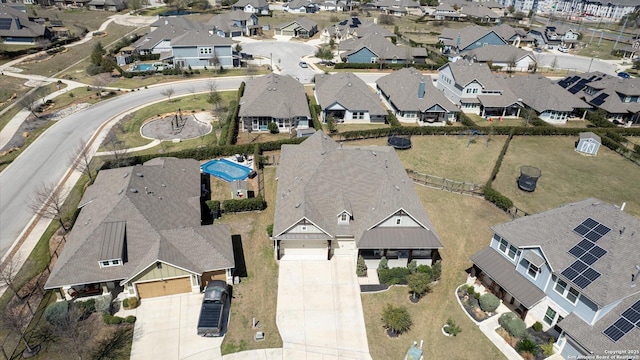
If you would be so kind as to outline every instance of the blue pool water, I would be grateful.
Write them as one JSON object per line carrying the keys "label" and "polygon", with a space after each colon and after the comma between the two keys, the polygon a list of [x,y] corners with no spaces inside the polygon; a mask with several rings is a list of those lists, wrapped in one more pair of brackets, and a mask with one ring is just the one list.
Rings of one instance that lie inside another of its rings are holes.
{"label": "blue pool water", "polygon": [[217,177],[229,182],[236,180],[245,180],[248,176],[252,169],[246,167],[225,159],[219,160],[213,160],[209,161],[201,166],[203,172]]}
{"label": "blue pool water", "polygon": [[156,67],[152,64],[135,64],[131,70],[131,71],[138,72],[151,71],[155,71],[156,69]]}

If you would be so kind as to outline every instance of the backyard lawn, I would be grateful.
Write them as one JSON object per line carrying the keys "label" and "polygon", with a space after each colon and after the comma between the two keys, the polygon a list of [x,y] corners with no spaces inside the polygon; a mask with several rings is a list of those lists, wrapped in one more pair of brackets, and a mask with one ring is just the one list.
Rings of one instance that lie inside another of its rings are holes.
{"label": "backyard lawn", "polygon": [[[471,266],[469,256],[488,245],[492,235],[488,226],[508,221],[510,218],[496,207],[482,199],[427,188],[416,185],[417,193],[430,216],[445,248],[441,251],[442,261],[442,279],[433,287],[433,291],[425,296],[415,305],[408,300],[409,292],[408,287],[398,286],[381,293],[361,295],[370,352],[373,359],[401,359],[414,341],[424,340],[423,348],[426,359],[500,359],[504,357],[498,350],[466,315],[459,305],[454,292],[456,287],[465,281],[467,275],[464,270]],[[389,338],[384,330],[380,319],[382,310],[386,303],[405,306],[411,315],[413,325],[409,331],[394,339]],[[441,326],[451,317],[461,328],[462,332],[455,337],[446,337],[441,332]]]}
{"label": "backyard lawn", "polygon": [[[253,349],[282,347],[282,341],[275,323],[278,282],[278,266],[274,258],[273,246],[266,233],[266,227],[273,222],[275,207],[275,198],[277,184],[275,180],[275,167],[266,167],[264,171],[266,198],[268,205],[265,211],[224,215],[219,222],[231,225],[233,235],[240,234],[242,241],[242,253],[246,261],[243,265],[236,263],[236,270],[242,273],[246,265],[246,276],[241,275],[241,280],[239,284],[233,286],[233,297],[231,303],[230,323],[221,348],[223,354]],[[259,331],[265,332],[265,340],[258,342],[254,340],[256,330],[251,328],[254,316],[261,324]]]}
{"label": "backyard lawn", "polygon": [[[405,167],[419,172],[463,182],[483,184],[487,181],[504,143],[506,136],[488,136],[488,146],[485,145],[485,138],[474,137],[468,147],[469,136],[412,136],[412,149],[396,151]],[[350,142],[346,142],[345,145],[386,145],[387,138],[379,138]]]}
{"label": "backyard lawn", "polygon": [[[513,137],[493,187],[511,199],[518,208],[530,213],[536,213],[557,207],[562,204],[578,201],[590,197],[594,197],[619,206],[624,202],[628,203],[624,211],[640,217],[640,184],[637,180],[640,176],[640,168],[616,153],[601,145],[597,157],[584,156],[574,151],[574,144],[578,137],[529,137]],[[537,189],[532,194],[517,189],[516,181],[519,174],[519,168],[523,165],[531,165],[539,168],[542,172],[542,176],[539,180]]]}

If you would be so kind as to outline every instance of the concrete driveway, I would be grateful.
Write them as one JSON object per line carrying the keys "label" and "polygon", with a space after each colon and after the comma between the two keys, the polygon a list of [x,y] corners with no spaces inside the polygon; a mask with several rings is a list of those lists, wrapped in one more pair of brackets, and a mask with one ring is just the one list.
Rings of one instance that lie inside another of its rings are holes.
{"label": "concrete driveway", "polygon": [[346,256],[335,256],[331,261],[313,260],[284,260],[280,261],[277,310],[277,325],[283,340],[283,359],[306,359],[309,354],[318,354],[318,358],[351,359],[370,359],[359,289],[353,258]]}
{"label": "concrete driveway", "polygon": [[222,359],[220,348],[223,338],[205,338],[197,335],[197,323],[203,294],[193,294],[192,293],[144,299],[136,310],[137,320],[135,324],[131,354],[130,359],[135,360],[158,359]]}

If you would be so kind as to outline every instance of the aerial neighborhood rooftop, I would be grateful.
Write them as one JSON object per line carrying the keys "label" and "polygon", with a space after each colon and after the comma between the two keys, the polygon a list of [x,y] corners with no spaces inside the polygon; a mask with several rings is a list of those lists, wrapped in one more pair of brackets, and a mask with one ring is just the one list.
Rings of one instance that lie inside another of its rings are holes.
{"label": "aerial neighborhood rooftop", "polygon": [[637,1],[545,0],[293,0],[289,1],[243,0],[221,1],[21,0],[0,3],[0,349],[5,357],[143,359],[568,359],[637,359],[640,354],[640,38],[640,6]]}

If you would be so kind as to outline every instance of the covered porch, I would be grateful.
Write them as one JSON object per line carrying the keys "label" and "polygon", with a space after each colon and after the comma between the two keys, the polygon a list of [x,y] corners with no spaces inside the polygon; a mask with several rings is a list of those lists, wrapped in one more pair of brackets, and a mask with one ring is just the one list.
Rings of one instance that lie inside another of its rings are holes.
{"label": "covered porch", "polygon": [[441,259],[439,253],[440,243],[433,233],[421,227],[378,227],[365,232],[357,244],[358,250],[358,255],[362,255],[368,268],[377,268],[381,258],[384,256],[388,261],[388,267],[405,267],[411,262],[415,260],[418,265],[431,265]]}
{"label": "covered porch", "polygon": [[495,295],[502,300],[505,305],[511,308],[524,320],[525,320],[530,309],[531,309],[545,297],[544,292],[534,285],[521,274],[516,271],[515,266],[496,251],[490,247],[485,247],[470,258],[473,263],[470,276],[476,278],[487,290]]}

